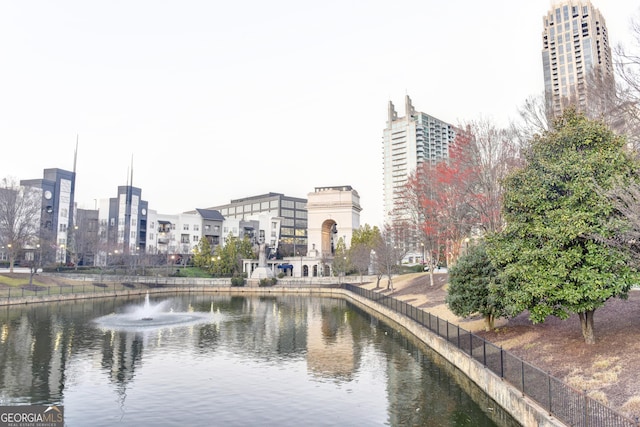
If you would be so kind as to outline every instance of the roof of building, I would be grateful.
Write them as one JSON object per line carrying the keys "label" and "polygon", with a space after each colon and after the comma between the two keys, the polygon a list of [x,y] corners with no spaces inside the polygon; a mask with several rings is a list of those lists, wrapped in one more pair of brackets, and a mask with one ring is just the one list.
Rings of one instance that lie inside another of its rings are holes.
{"label": "roof of building", "polygon": [[222,221],[225,219],[224,218],[219,211],[210,209],[201,209],[197,208],[196,211],[201,215],[203,219],[208,220],[213,220]]}

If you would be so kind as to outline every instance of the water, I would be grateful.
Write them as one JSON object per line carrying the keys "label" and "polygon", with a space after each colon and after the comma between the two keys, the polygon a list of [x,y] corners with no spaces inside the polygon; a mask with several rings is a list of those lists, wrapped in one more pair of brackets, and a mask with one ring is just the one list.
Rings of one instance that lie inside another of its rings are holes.
{"label": "water", "polygon": [[[448,364],[412,339],[343,300],[289,296],[275,297],[249,297],[177,295],[150,299],[107,299],[5,308],[0,318],[0,405],[33,404],[64,404],[66,426],[243,426],[247,425],[310,426],[514,426],[519,425]],[[170,325],[160,319],[164,314],[179,322]]]}

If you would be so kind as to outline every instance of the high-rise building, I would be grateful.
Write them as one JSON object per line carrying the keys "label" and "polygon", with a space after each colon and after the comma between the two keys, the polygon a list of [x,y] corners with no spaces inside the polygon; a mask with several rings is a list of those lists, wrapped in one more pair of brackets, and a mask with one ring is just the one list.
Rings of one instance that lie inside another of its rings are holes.
{"label": "high-rise building", "polygon": [[542,36],[542,59],[544,75],[545,98],[554,115],[560,114],[565,107],[572,104],[585,113],[593,107],[589,104],[596,102],[594,95],[588,89],[600,84],[604,89],[613,83],[613,73],[611,52],[606,24],[603,15],[587,0],[553,0],[551,9],[543,19],[544,29]]}
{"label": "high-rise building", "polygon": [[422,112],[417,112],[413,106],[408,94],[405,98],[405,117],[399,117],[391,100],[388,106],[388,121],[383,133],[384,213],[385,222],[390,221],[403,187],[407,182],[409,177],[419,165],[426,161],[437,161],[448,157],[450,147],[455,139],[456,131],[454,126]]}

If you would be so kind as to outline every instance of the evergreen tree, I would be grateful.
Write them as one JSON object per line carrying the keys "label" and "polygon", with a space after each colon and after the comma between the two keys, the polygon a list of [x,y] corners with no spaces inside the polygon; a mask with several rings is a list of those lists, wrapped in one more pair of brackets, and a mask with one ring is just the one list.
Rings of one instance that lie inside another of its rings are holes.
{"label": "evergreen tree", "polygon": [[540,322],[553,315],[565,320],[572,312],[579,315],[585,343],[594,344],[593,313],[611,297],[625,297],[633,283],[637,283],[638,275],[628,264],[628,255],[596,240],[595,235],[606,236],[613,234],[609,224],[617,214],[610,201],[595,188],[608,189],[617,182],[630,182],[639,164],[624,150],[625,140],[617,136],[602,123],[590,120],[572,110],[568,110],[555,122],[552,130],[534,138],[525,158],[525,166],[515,171],[506,178],[503,210],[506,228],[489,239],[488,252],[500,272],[500,285],[495,289],[509,315],[515,315],[527,309],[532,322]]}

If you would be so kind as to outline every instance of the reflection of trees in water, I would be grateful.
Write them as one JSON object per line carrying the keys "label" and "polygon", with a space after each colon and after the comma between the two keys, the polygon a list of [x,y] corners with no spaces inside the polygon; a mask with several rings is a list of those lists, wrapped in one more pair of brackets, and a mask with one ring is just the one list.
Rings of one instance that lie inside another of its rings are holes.
{"label": "reflection of trees in water", "polygon": [[[393,425],[467,425],[490,406],[494,409],[492,416],[502,413],[483,393],[477,392],[478,405],[466,393],[476,394],[466,378],[427,348],[420,347],[415,339],[406,338],[395,329],[344,300],[298,296],[241,297],[200,295],[180,299],[181,303],[198,311],[210,311],[220,314],[215,322],[181,330],[180,341],[202,353],[219,351],[223,345],[225,350],[264,363],[286,363],[287,358],[306,358],[309,369],[316,375],[346,382],[353,381],[360,369],[365,370],[372,367],[381,370],[387,381],[388,405],[388,424]],[[91,300],[66,304],[51,304],[8,309],[0,324],[0,384],[6,396],[33,396],[33,403],[54,403],[61,400],[70,359],[97,361],[115,386],[123,406],[128,387],[143,362],[143,353],[153,353],[157,341],[142,333],[102,331],[90,324],[92,319],[118,310],[133,301]],[[315,359],[309,357],[312,349],[316,349]]]}
{"label": "reflection of trees in water", "polygon": [[104,300],[89,300],[81,302],[66,302],[8,307],[0,321],[0,382],[4,395],[9,399],[20,396],[32,396],[28,403],[37,404],[60,403],[65,385],[67,368],[74,356],[88,351],[87,347],[98,338],[99,334],[91,324],[91,320],[104,310],[108,310],[113,303],[113,298]]}
{"label": "reflection of trees in water", "polygon": [[491,399],[472,381],[445,359],[411,334],[376,318],[357,306],[349,304],[359,325],[370,330],[368,334],[358,327],[352,327],[355,340],[357,336],[371,337],[373,344],[386,359],[386,366],[382,367],[387,373],[388,379],[389,425],[457,426],[477,426],[494,425],[487,416],[501,425],[515,427],[521,425]]}

